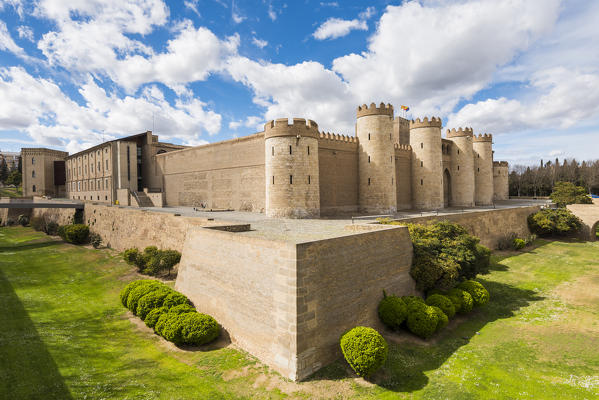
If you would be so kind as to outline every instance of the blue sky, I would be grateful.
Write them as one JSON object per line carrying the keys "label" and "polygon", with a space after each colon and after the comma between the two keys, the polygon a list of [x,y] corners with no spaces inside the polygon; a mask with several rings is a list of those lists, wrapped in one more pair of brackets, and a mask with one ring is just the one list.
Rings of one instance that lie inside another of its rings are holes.
{"label": "blue sky", "polygon": [[556,158],[597,159],[599,142],[599,2],[582,0],[378,1],[270,1],[191,0],[179,1],[142,0],[0,0],[0,150],[16,151],[22,147],[43,146],[74,152],[105,140],[153,129],[164,141],[194,145],[255,133],[269,118],[302,117],[314,119],[324,131],[352,134],[357,104],[383,101],[412,108],[409,117],[442,116],[446,128],[472,126],[476,133],[494,133],[495,159],[526,164]]}

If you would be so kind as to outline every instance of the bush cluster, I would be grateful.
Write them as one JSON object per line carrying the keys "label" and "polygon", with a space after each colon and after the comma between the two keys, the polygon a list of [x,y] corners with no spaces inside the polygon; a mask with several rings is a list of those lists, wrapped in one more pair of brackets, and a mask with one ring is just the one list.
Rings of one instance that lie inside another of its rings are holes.
{"label": "bush cluster", "polygon": [[569,204],[592,204],[592,200],[584,187],[578,186],[571,182],[565,182],[561,181],[555,183],[553,190],[550,196],[551,200],[559,207],[564,207]]}
{"label": "bush cluster", "polygon": [[121,290],[120,295],[121,303],[145,322],[148,327],[153,328],[156,333],[168,340],[178,345],[203,345],[216,339],[220,332],[219,324],[209,315],[198,313],[185,296],[160,282],[152,280],[138,280],[130,283]]}
{"label": "bush cluster", "polygon": [[388,345],[384,338],[375,330],[368,327],[358,326],[348,331],[341,336],[340,341],[340,347],[345,359],[354,371],[360,376],[367,378],[382,366],[386,360],[388,355]]}
{"label": "bush cluster", "polygon": [[518,237],[518,236],[515,232],[511,232],[498,240],[497,247],[500,250],[519,250],[532,244],[537,238],[537,234],[532,234],[527,236],[523,238]]}
{"label": "bush cluster", "polygon": [[477,237],[468,234],[467,230],[458,224],[447,221],[442,221],[430,225],[408,224],[414,250],[414,256],[410,274],[416,282],[417,289],[424,291],[434,289],[447,290],[455,286],[462,280],[475,278],[479,272],[487,270],[490,262],[490,250],[484,246],[480,245]]}
{"label": "bush cluster", "polygon": [[60,226],[57,230],[57,232],[66,242],[74,244],[83,244],[88,242],[89,238],[90,231],[88,226],[83,224],[74,224],[70,225]]}
{"label": "bush cluster", "polygon": [[541,236],[567,236],[575,234],[581,229],[582,223],[580,219],[565,208],[549,209],[546,208],[528,216],[527,220],[529,228],[532,232]]}
{"label": "bush cluster", "polygon": [[180,262],[181,255],[182,254],[175,250],[160,250],[155,246],[150,246],[145,248],[143,252],[140,252],[137,248],[133,248],[125,250],[123,257],[128,264],[136,266],[139,272],[149,275],[158,275],[160,272],[168,270],[169,276],[173,267]]}
{"label": "bush cluster", "polygon": [[489,299],[489,293],[478,281],[467,280],[446,292],[435,289],[429,291],[428,296],[425,300],[417,296],[389,296],[384,292],[378,307],[378,314],[381,321],[389,328],[395,330],[404,327],[414,334],[424,339],[428,338],[446,326],[456,313],[464,314],[472,311],[473,307],[486,304]]}

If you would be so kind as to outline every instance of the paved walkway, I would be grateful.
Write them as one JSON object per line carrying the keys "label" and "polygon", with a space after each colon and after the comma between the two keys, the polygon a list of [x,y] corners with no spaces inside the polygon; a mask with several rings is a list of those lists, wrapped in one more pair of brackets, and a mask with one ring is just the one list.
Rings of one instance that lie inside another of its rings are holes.
{"label": "paved walkway", "polygon": [[599,199],[593,199],[594,203],[592,204],[576,204],[568,205],[567,207],[570,211],[581,219],[583,223],[583,228],[580,236],[585,240],[596,241],[597,239],[596,233],[599,228]]}

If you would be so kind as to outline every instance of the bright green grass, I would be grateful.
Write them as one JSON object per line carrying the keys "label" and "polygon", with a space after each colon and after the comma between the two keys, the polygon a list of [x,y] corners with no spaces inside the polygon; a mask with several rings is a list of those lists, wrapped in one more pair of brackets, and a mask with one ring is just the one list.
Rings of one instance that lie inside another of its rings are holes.
{"label": "bright green grass", "polygon": [[21,187],[15,188],[7,187],[3,187],[5,188],[0,188],[0,197],[21,197],[22,195],[22,189]]}
{"label": "bright green grass", "polygon": [[[399,343],[390,342],[390,356],[385,366],[373,378],[374,385],[365,384],[350,374],[343,360],[333,363],[305,382],[297,384],[284,380],[244,353],[229,347],[215,347],[194,352],[175,349],[153,334],[141,330],[126,318],[126,310],[119,304],[118,291],[134,276],[130,268],[108,250],[93,250],[53,241],[24,227],[0,228],[0,399],[139,398],[148,399],[314,398],[455,399],[592,399],[599,395],[599,295],[599,243],[571,243],[539,241],[540,246],[526,253],[509,253],[507,259],[495,256],[492,271],[479,279],[491,292],[491,302],[462,321],[456,321],[427,344],[405,335],[399,337]],[[591,293],[574,300],[576,293]],[[566,287],[570,296],[562,295]]]}

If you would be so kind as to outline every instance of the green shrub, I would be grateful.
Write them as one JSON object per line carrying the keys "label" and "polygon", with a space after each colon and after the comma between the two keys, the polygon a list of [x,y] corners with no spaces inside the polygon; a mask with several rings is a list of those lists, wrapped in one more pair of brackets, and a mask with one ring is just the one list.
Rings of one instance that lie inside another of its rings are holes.
{"label": "green shrub", "polygon": [[388,327],[395,330],[399,329],[399,328],[407,316],[407,307],[403,300],[396,296],[387,296],[385,292],[383,297],[378,306],[378,315],[382,322]]}
{"label": "green shrub", "polygon": [[358,326],[350,330],[343,335],[340,340],[340,347],[345,359],[354,371],[360,376],[367,378],[384,364],[388,354],[388,346],[384,338],[374,329],[367,327]]}
{"label": "green shrub", "polygon": [[75,244],[82,244],[87,242],[89,237],[89,228],[87,225],[79,224],[75,224],[71,225],[67,225],[65,228],[65,240],[70,243]]}
{"label": "green shrub", "polygon": [[50,222],[47,222],[45,227],[45,231],[47,235],[56,236],[58,232],[59,225],[56,222],[52,221],[48,221]]}
{"label": "green shrub", "polygon": [[131,248],[124,251],[123,258],[127,264],[132,265],[136,264],[137,260],[139,256],[139,250],[136,248]]}
{"label": "green shrub", "polygon": [[402,296],[401,298],[404,302],[406,305],[407,310],[408,314],[414,310],[421,309],[426,307],[426,305],[424,301],[421,297],[415,296]]}
{"label": "green shrub", "polygon": [[449,318],[453,318],[456,312],[455,307],[452,301],[447,297],[443,295],[439,294],[431,294],[426,300],[426,304],[430,306],[435,306],[441,309],[445,315]]}
{"label": "green shrub", "polygon": [[443,221],[428,225],[408,224],[414,250],[414,257],[410,273],[416,283],[417,289],[427,291],[433,288],[447,290],[453,287],[461,280],[475,278],[478,273],[487,269],[489,264],[490,251],[483,246],[477,247],[479,239],[469,234],[465,228],[457,224],[447,221]]}
{"label": "green shrub", "polygon": [[526,241],[522,239],[518,238],[514,238],[516,239],[513,239],[512,246],[514,250],[519,250],[525,247],[526,245]]}
{"label": "green shrub", "polygon": [[213,341],[219,336],[220,330],[219,326],[215,319],[208,315],[195,312],[182,314],[182,327],[181,331],[182,343],[190,345],[202,345]]}
{"label": "green shrub", "polygon": [[157,290],[149,292],[140,298],[137,304],[136,310],[135,314],[139,316],[144,321],[146,316],[151,310],[162,306],[165,298],[173,291],[169,288],[165,286]]}
{"label": "green shrub", "polygon": [[169,308],[180,305],[184,305],[189,304],[189,301],[187,297],[180,293],[175,291],[172,291],[164,300],[163,305]]}
{"label": "green shrub", "polygon": [[166,286],[156,281],[152,281],[150,282],[144,283],[134,288],[129,294],[127,300],[127,308],[135,314],[137,310],[137,306],[139,301],[142,297],[148,293],[158,290]]}
{"label": "green shrub", "polygon": [[503,236],[498,240],[497,245],[497,249],[500,250],[508,250],[513,248],[513,241],[517,238],[517,234],[514,232],[512,232],[508,234]]}
{"label": "green shrub", "polygon": [[151,255],[147,257],[144,254],[144,258],[145,264],[142,272],[145,274],[154,276],[158,274],[160,271],[160,263],[161,261],[160,256],[160,252],[156,252],[158,253]]}
{"label": "green shrub", "polygon": [[160,270],[168,270],[168,274],[170,275],[171,271],[174,266],[180,262],[181,257],[181,253],[175,250],[162,250],[160,256],[161,261],[160,264]]}
{"label": "green shrub", "polygon": [[489,299],[489,292],[485,289],[483,285],[476,281],[470,280],[461,283],[459,286],[457,287],[469,293],[472,297],[474,306],[478,307],[487,303]]}
{"label": "green shrub", "polygon": [[194,307],[188,304],[182,304],[170,308],[166,313],[161,315],[156,323],[154,327],[155,332],[164,337],[163,332],[164,328],[165,328],[169,318],[169,316],[174,315],[178,315],[196,311]]}
{"label": "green shrub", "polygon": [[436,332],[440,331],[442,329],[449,324],[449,320],[448,316],[444,313],[442,309],[436,306],[431,306],[435,312],[437,317],[437,325],[435,331]]}
{"label": "green shrub", "polygon": [[169,309],[168,307],[164,306],[156,308],[155,308],[150,311],[146,316],[144,320],[145,324],[150,328],[154,328],[157,322],[161,315],[167,313]]}
{"label": "green shrub", "polygon": [[66,226],[62,225],[57,228],[57,232],[58,236],[62,238],[62,239],[66,241]]}
{"label": "green shrub", "polygon": [[407,319],[407,326],[410,331],[421,338],[425,339],[431,336],[436,330],[438,323],[438,318],[435,310],[430,306],[425,305],[424,308],[420,308],[409,311]]}
{"label": "green shrub", "polygon": [[120,293],[120,299],[123,306],[127,307],[127,300],[130,292],[134,289],[140,285],[151,282],[155,282],[152,280],[137,280],[131,282],[122,289]]}
{"label": "green shrub", "polygon": [[592,200],[584,187],[574,185],[574,183],[561,181],[555,183],[553,190],[550,196],[551,200],[559,207],[564,207],[569,204],[592,204]]}
{"label": "green shrub", "polygon": [[45,219],[42,217],[32,217],[30,220],[30,225],[34,230],[39,231],[46,231],[46,226]]}
{"label": "green shrub", "polygon": [[580,219],[565,208],[559,208],[557,209],[544,209],[528,216],[527,220],[529,228],[532,232],[541,236],[566,236],[575,234],[581,229],[582,223]]}
{"label": "green shrub", "polygon": [[89,241],[95,249],[99,248],[100,245],[102,240],[100,235],[98,233],[92,232],[89,235]]}
{"label": "green shrub", "polygon": [[457,312],[464,314],[469,313],[472,309],[474,304],[472,296],[466,291],[457,288],[453,288],[447,292],[448,296],[454,297],[455,299],[459,299],[460,305]]}

